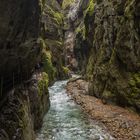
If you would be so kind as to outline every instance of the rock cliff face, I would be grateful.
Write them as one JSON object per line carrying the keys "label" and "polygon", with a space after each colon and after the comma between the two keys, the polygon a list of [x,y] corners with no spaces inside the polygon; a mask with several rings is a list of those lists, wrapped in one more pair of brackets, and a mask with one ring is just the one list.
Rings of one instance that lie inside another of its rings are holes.
{"label": "rock cliff face", "polygon": [[61,79],[66,77],[67,73],[64,68],[63,63],[63,46],[63,31],[62,27],[63,23],[63,15],[61,12],[61,7],[62,1],[50,0],[13,0],[15,1],[6,0],[8,1],[0,0],[0,67],[0,140],[35,140],[35,130],[39,129],[42,124],[42,120],[44,115],[48,110],[49,106],[49,99],[48,86],[57,78]]}
{"label": "rock cliff face", "polygon": [[[47,0],[44,7],[44,11],[42,16],[42,20],[43,28],[42,34],[45,46],[47,51],[50,55],[52,60],[52,64],[47,64],[48,66],[46,70],[48,72],[50,76],[52,72],[54,76],[49,78],[53,81],[56,77],[56,79],[65,79],[63,78],[67,77],[67,72],[65,71],[64,62],[64,44],[63,46],[64,38],[64,33],[63,29],[64,23],[64,16],[62,10],[62,8],[60,4],[62,4],[62,1],[58,1],[54,0],[53,3],[51,0]],[[50,68],[50,70],[47,70],[48,68],[49,66]]]}
{"label": "rock cliff face", "polygon": [[[37,61],[40,51],[40,46],[38,41],[40,30],[40,22],[41,8],[40,3],[36,0],[27,0],[17,1],[19,0],[9,1],[11,0],[5,1],[1,0],[0,3],[0,61],[1,59],[0,65],[0,69],[1,85],[7,86],[4,90],[8,88],[8,84],[12,83],[13,81],[18,82],[29,78],[31,74],[31,72]],[[11,88],[11,85],[9,85],[9,88]]]}
{"label": "rock cliff face", "polygon": [[[43,116],[49,107],[49,102],[48,85],[52,84],[55,79],[63,79],[68,77],[69,69],[65,65],[65,57],[64,38],[66,37],[72,49],[72,56],[70,56],[74,61],[71,66],[77,67],[86,78],[90,82],[89,93],[90,94],[102,99],[106,102],[116,103],[123,106],[131,106],[140,112],[140,4],[139,0],[86,0],[78,0],[74,3],[77,5],[75,9],[71,9],[72,13],[67,13],[67,9],[69,9],[71,4],[74,0],[23,0],[5,0],[0,0],[0,139],[5,140],[30,140],[34,139],[34,130],[37,130],[41,125]],[[62,10],[65,10],[68,15],[68,19],[65,19],[65,15]]]}
{"label": "rock cliff face", "polygon": [[[116,103],[123,106],[130,106],[134,107],[138,111],[140,111],[140,4],[139,0],[125,0],[121,1],[117,0],[112,1],[106,0],[90,0],[88,6],[84,9],[80,11],[84,11],[78,15],[82,15],[82,21],[76,29],[77,36],[76,37],[76,42],[78,42],[75,48],[75,53],[80,53],[79,57],[78,55],[80,66],[81,64],[86,65],[86,71],[84,68],[81,68],[85,73],[87,79],[91,82],[90,87],[90,94],[103,99],[108,102]],[[88,65],[85,64],[88,60]]]}
{"label": "rock cliff face", "polygon": [[[0,140],[34,140],[35,138],[35,134],[34,130],[36,130],[41,127],[42,123],[42,118],[49,108],[49,98],[48,87],[48,83],[44,78],[44,73],[42,74],[40,73],[39,75],[34,75],[32,80],[28,83],[20,85],[16,88],[10,91],[6,100],[6,101],[1,109],[0,116]],[[39,78],[34,79],[36,76]]]}

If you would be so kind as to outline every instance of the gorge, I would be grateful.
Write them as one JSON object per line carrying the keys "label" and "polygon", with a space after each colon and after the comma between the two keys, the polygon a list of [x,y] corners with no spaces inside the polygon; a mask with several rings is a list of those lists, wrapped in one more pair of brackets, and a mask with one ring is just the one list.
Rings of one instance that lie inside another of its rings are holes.
{"label": "gorge", "polygon": [[119,140],[139,140],[140,136],[140,44],[140,4],[139,0],[45,0],[0,0],[0,140],[108,140],[116,139]]}

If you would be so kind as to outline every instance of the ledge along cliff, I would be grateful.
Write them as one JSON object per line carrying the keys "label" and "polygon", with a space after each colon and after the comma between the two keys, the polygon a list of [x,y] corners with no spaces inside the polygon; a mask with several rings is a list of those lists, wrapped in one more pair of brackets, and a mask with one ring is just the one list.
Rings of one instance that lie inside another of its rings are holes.
{"label": "ledge along cliff", "polygon": [[[67,89],[69,93],[76,101],[83,105],[90,100],[82,100],[80,97],[86,98],[91,96],[92,102],[101,99],[104,104],[116,105],[133,110],[135,113],[140,114],[140,0],[134,0],[76,0],[6,0],[0,0],[0,140],[35,140],[35,132],[42,126],[42,122],[44,115],[49,109],[50,104],[49,97],[48,86],[50,86],[57,80],[68,79],[71,73],[77,73],[82,76],[82,83],[74,79],[69,81]],[[135,122],[138,129],[128,137],[120,137],[117,133],[116,138],[121,139],[134,139],[139,140],[139,127],[136,122],[139,122],[139,116],[132,114],[136,117],[129,117]],[[76,90],[71,90],[79,87],[80,92]],[[127,134],[127,126],[125,131],[121,131]],[[117,113],[112,108],[111,111]],[[94,106],[95,110],[99,107]],[[78,95],[78,99],[74,96]],[[89,114],[88,107],[87,110]]]}

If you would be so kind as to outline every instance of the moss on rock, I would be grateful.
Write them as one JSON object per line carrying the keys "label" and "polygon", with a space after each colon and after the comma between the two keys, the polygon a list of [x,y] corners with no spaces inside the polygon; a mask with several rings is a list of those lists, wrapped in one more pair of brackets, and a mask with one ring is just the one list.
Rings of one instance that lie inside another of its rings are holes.
{"label": "moss on rock", "polygon": [[84,23],[80,24],[76,29],[75,32],[78,36],[79,33],[81,35],[83,40],[85,40],[86,33],[85,24]]}
{"label": "moss on rock", "polygon": [[[83,22],[77,22],[80,23],[76,27],[76,40],[77,42],[75,51],[79,51],[81,54],[77,56],[83,55],[85,57],[79,57],[82,62],[88,62],[86,68],[86,74],[85,72],[86,77],[90,82],[90,94],[100,98],[103,98],[111,102],[124,106],[129,106],[133,107],[139,111],[140,109],[140,101],[139,103],[140,95],[140,78],[139,73],[140,67],[139,63],[140,59],[140,53],[139,46],[140,38],[138,33],[139,25],[139,4],[138,0],[112,1],[108,0],[104,1],[99,1],[89,0],[88,6],[84,10],[83,15],[80,15],[83,20],[79,20]],[[81,50],[84,48],[85,51],[87,48],[90,53],[89,55],[85,55]]]}
{"label": "moss on rock", "polygon": [[68,8],[75,0],[63,0],[62,7],[64,9]]}
{"label": "moss on rock", "polygon": [[93,69],[94,71],[93,63],[94,59],[92,55],[91,55],[88,62],[86,70],[86,76],[89,81],[91,81],[93,78]]}
{"label": "moss on rock", "polygon": [[70,72],[69,68],[64,66],[62,68],[65,75],[68,75]]}
{"label": "moss on rock", "polygon": [[43,50],[42,53],[42,59],[43,67],[43,71],[47,73],[49,78],[50,82],[53,82],[55,77],[55,69],[52,64],[52,60],[51,62],[52,58],[51,53],[49,50]]}
{"label": "moss on rock", "polygon": [[44,91],[46,90],[47,91],[48,90],[49,78],[47,73],[43,72],[41,75],[42,78],[38,81],[38,92],[39,96],[43,96]]}
{"label": "moss on rock", "polygon": [[90,16],[92,16],[94,11],[95,4],[94,0],[90,0],[88,6],[84,12],[84,16],[86,16],[88,14]]}
{"label": "moss on rock", "polygon": [[57,11],[54,9],[52,8],[54,7],[52,7],[48,5],[47,5],[46,9],[48,10],[46,11],[53,19],[56,23],[60,25],[63,24],[63,18],[64,18],[62,13]]}

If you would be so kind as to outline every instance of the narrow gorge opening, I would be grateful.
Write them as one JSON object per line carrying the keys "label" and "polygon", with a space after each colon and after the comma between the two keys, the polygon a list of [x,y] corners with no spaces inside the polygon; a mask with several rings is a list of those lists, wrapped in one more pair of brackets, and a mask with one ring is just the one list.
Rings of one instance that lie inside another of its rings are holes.
{"label": "narrow gorge opening", "polygon": [[0,140],[126,140],[139,140],[140,136],[140,68],[140,14],[140,4],[139,0],[126,0],[120,1],[116,0],[112,1],[108,0],[22,0],[6,1],[0,0],[0,93]]}
{"label": "narrow gorge opening", "polygon": [[98,140],[106,139],[113,140],[113,137],[109,134],[105,128],[101,126],[95,121],[89,119],[83,112],[80,107],[81,106],[76,105],[68,96],[65,89],[67,81],[57,81],[53,86],[49,88],[50,98],[51,104],[49,112],[45,115],[43,124],[42,128],[37,135],[37,136],[36,140],[54,140],[52,139],[61,140],[77,140],[75,139],[81,140],[100,139]]}

